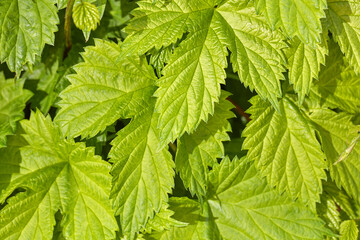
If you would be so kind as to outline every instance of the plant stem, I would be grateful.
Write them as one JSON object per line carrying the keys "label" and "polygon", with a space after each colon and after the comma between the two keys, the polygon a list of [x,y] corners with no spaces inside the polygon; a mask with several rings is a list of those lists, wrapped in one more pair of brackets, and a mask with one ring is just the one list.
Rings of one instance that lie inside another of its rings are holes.
{"label": "plant stem", "polygon": [[236,112],[241,116],[243,116],[247,121],[248,123],[251,120],[248,114],[246,114],[244,110],[239,106],[236,103],[236,102],[229,97],[226,99],[231,102],[235,107]]}
{"label": "plant stem", "polygon": [[64,53],[65,57],[70,50],[72,46],[71,35],[71,25],[72,11],[75,0],[69,0],[67,6],[65,16],[65,22],[64,26],[65,38],[66,47],[65,54]]}

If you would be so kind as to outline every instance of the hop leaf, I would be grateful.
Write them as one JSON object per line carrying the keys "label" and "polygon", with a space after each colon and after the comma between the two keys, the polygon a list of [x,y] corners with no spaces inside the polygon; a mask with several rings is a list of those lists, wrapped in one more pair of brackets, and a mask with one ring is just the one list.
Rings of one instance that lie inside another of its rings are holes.
{"label": "hop leaf", "polygon": [[143,54],[154,48],[159,49],[176,42],[185,32],[189,33],[174,51],[162,72],[163,76],[157,81],[158,90],[154,93],[158,99],[155,110],[160,114],[158,126],[160,130],[161,141],[162,147],[181,136],[186,132],[192,133],[202,121],[208,121],[209,114],[213,114],[215,103],[219,101],[220,93],[220,84],[224,84],[225,74],[224,70],[227,66],[226,58],[228,54],[227,48],[232,52],[230,58],[234,70],[238,72],[241,81],[252,90],[255,89],[262,97],[268,99],[278,110],[279,106],[277,98],[282,95],[279,80],[283,79],[283,75],[285,59],[282,49],[286,47],[283,34],[279,31],[272,31],[265,19],[257,15],[254,7],[250,4],[239,4],[234,8],[231,1],[188,1],[175,0],[165,4],[158,1],[154,4],[148,1],[139,1],[139,8],[134,11],[135,17],[126,29],[131,35],[127,37],[122,47],[124,49],[119,61],[125,56]]}
{"label": "hop leaf", "polygon": [[326,178],[324,170],[326,168],[325,157],[321,150],[320,143],[316,140],[315,131],[311,126],[311,124],[306,115],[290,98],[286,97],[280,102],[280,112],[276,112],[272,106],[267,104],[258,97],[254,97],[251,101],[254,105],[248,110],[252,115],[252,120],[242,133],[246,138],[242,147],[249,150],[247,157],[252,160],[255,160],[255,164],[260,170],[263,175],[267,177],[269,184],[278,188],[281,192],[285,190],[294,198],[298,197],[315,211],[315,203],[319,201],[319,196],[322,190],[321,180]]}
{"label": "hop leaf", "polygon": [[45,44],[53,44],[55,38],[54,34],[58,29],[56,25],[60,22],[59,21],[56,8],[53,0],[0,0],[0,7],[0,36],[0,61],[2,62],[6,61],[10,70],[19,74],[26,63],[34,64],[36,56],[41,54]]}
{"label": "hop leaf", "polygon": [[75,5],[73,9],[73,14],[72,16],[73,18],[75,26],[81,30],[89,31],[91,30],[95,30],[100,21],[100,16],[99,12],[97,8],[94,4],[88,2],[82,1],[79,4]]}
{"label": "hop leaf", "polygon": [[[64,216],[61,222],[64,237],[70,239],[92,239],[96,238],[107,239],[114,239],[117,228],[117,224],[110,206],[109,196],[111,179],[109,172],[110,165],[94,154],[94,149],[85,147],[85,143],[76,143],[72,140],[65,140],[62,136],[60,130],[54,125],[49,117],[45,118],[39,111],[31,115],[30,120],[22,120],[21,125],[24,132],[23,136],[26,142],[20,149],[21,161],[17,162],[18,176],[12,180],[1,196],[2,201],[16,189],[21,188],[26,192],[21,192],[10,198],[7,205],[3,208],[0,214],[0,239],[51,239],[55,223],[54,215],[59,209]],[[2,162],[4,158],[0,158]]]}

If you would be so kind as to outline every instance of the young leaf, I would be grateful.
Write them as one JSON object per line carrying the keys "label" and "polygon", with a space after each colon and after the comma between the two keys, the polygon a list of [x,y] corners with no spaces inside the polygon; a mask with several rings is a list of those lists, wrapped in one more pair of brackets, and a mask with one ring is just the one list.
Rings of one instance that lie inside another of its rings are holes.
{"label": "young leaf", "polygon": [[286,194],[281,195],[267,184],[264,178],[259,175],[254,166],[246,160],[242,161],[236,158],[232,162],[226,157],[213,171],[210,175],[210,181],[213,187],[212,194],[208,201],[216,223],[219,229],[220,233],[224,239],[320,239],[324,236],[332,233],[323,226],[323,222],[319,219],[310,210],[286,197]]}
{"label": "young leaf", "polygon": [[353,220],[349,220],[342,222],[340,226],[340,236],[341,234],[340,240],[357,240],[358,238],[358,233],[359,231],[355,221]]}
{"label": "young leaf", "polygon": [[71,140],[64,140],[59,130],[51,121],[49,117],[45,118],[39,111],[31,115],[30,120],[22,120],[21,125],[24,132],[23,136],[28,144],[20,149],[22,162],[18,162],[19,176],[11,182],[1,198],[3,199],[11,194],[14,189],[21,188],[26,192],[21,192],[8,199],[8,203],[0,213],[0,239],[51,239],[55,222],[54,214],[60,209],[63,215],[62,225],[64,237],[68,239],[92,239],[96,238],[107,239],[114,239],[117,226],[110,204],[109,197],[111,177],[109,173],[110,165],[94,154],[94,149],[86,148],[84,143],[75,143]]}
{"label": "young leaf", "polygon": [[281,192],[285,190],[294,198],[298,198],[312,209],[315,210],[315,203],[319,201],[319,195],[322,191],[322,185],[321,180],[326,178],[324,170],[326,168],[325,157],[321,150],[321,147],[315,136],[315,132],[306,116],[293,101],[288,97],[283,98],[280,102],[280,113],[276,112],[272,106],[263,101],[258,97],[254,97],[251,101],[253,105],[248,111],[252,116],[252,120],[242,133],[246,138],[242,147],[249,150],[247,157],[251,160],[255,160],[256,167],[260,170],[263,176],[266,176],[268,181],[271,186],[276,186]]}
{"label": "young leaf", "polygon": [[358,27],[360,20],[360,3],[356,1],[340,0],[328,0],[327,20],[329,28],[333,35],[335,40],[339,43],[341,50],[345,55],[345,56],[348,61],[354,68],[357,73],[360,73],[360,48],[358,47],[360,43],[360,31]]}
{"label": "young leaf", "polygon": [[141,1],[138,8],[135,12],[135,17],[128,27],[128,32],[132,33],[125,41],[122,47],[124,48],[123,55],[127,55],[135,53],[142,54],[153,48],[159,49],[177,41],[185,31],[189,33],[174,51],[167,66],[163,70],[163,75],[156,84],[160,87],[155,94],[158,98],[155,110],[160,113],[159,124],[162,146],[187,132],[191,133],[202,120],[207,121],[209,114],[213,114],[214,108],[214,103],[218,101],[220,93],[220,84],[224,83],[227,51],[227,47],[231,52],[231,60],[234,70],[239,72],[240,79],[249,87],[256,90],[262,97],[270,100],[272,104],[278,108],[277,98],[281,96],[281,91],[279,79],[283,78],[282,73],[284,69],[282,65],[285,61],[281,49],[286,46],[283,42],[284,36],[278,31],[272,31],[264,19],[256,14],[253,6],[249,5],[235,8],[229,3],[219,4],[219,2],[203,1],[185,1],[176,0],[164,4],[160,2],[153,4],[148,1]]}
{"label": "young leaf", "polygon": [[259,12],[263,13],[273,28],[281,27],[281,28],[289,37],[298,36],[304,44],[310,44],[313,48],[317,42],[320,42],[320,33],[322,32],[322,28],[320,19],[325,17],[324,9],[327,8],[326,0],[256,0],[256,7]]}
{"label": "young leaf", "polygon": [[339,187],[342,186],[348,194],[355,198],[359,203],[360,199],[360,182],[357,180],[360,176],[360,166],[357,161],[360,159],[360,146],[357,145],[345,161],[342,161],[335,165],[332,163],[335,163],[342,152],[347,148],[351,141],[358,133],[358,128],[351,123],[351,115],[344,113],[336,113],[330,110],[322,109],[313,109],[310,115],[311,120],[316,124],[316,128],[320,135],[322,144],[323,151],[325,152],[329,165],[330,174]]}
{"label": "young leaf", "polygon": [[16,123],[24,117],[23,109],[25,108],[25,104],[32,95],[30,91],[23,89],[24,81],[11,79],[7,80],[6,81],[2,74],[0,71],[0,148],[6,146],[6,136],[14,133],[16,129]]}
{"label": "young leaf", "polygon": [[54,34],[58,29],[56,25],[60,22],[59,21],[56,8],[53,0],[0,0],[0,7],[0,36],[0,61],[2,62],[6,61],[10,70],[19,74],[26,63],[34,64],[35,60],[35,56],[41,54],[45,44],[54,44]]}
{"label": "young leaf", "polygon": [[[75,0],[77,1],[74,7],[74,11],[76,10],[77,6],[82,6],[83,8],[82,9],[84,14],[83,16],[79,15],[79,20],[83,19],[82,20],[87,23],[85,25],[85,29],[80,28],[83,32],[84,38],[85,36],[85,41],[88,41],[90,36],[91,30],[95,30],[98,23],[99,23],[103,16],[105,11],[107,0]],[[91,25],[94,29],[90,28]],[[74,18],[74,22],[75,24],[75,20]]]}
{"label": "young leaf", "polygon": [[180,175],[185,187],[188,188],[193,195],[195,194],[200,198],[206,195],[209,167],[212,167],[217,162],[217,158],[220,158],[224,156],[224,148],[222,142],[230,140],[227,132],[231,131],[231,127],[227,119],[234,117],[233,113],[229,110],[234,106],[226,99],[230,94],[223,92],[219,102],[215,107],[214,115],[210,117],[207,123],[202,122],[194,133],[190,134],[184,134],[178,141],[178,146],[175,160],[176,168]]}
{"label": "young leaf", "polygon": [[289,65],[289,76],[290,82],[294,84],[294,90],[298,93],[299,97],[299,105],[303,102],[305,97],[310,91],[313,79],[318,79],[318,75],[320,71],[320,64],[325,64],[325,55],[328,52],[325,43],[320,44],[316,44],[316,48],[314,48],[309,45],[303,43],[297,38],[295,38],[290,41],[290,48],[286,49],[286,55],[288,59]]}
{"label": "young leaf", "polygon": [[114,177],[111,193],[111,197],[116,214],[120,216],[121,229],[123,234],[133,238],[136,232],[142,229],[148,220],[154,216],[154,212],[160,211],[161,204],[168,201],[168,193],[171,193],[171,189],[174,185],[174,164],[171,155],[166,148],[159,150],[159,142],[157,124],[157,116],[153,110],[156,99],[151,99],[147,108],[139,113],[127,126],[118,132],[118,136],[111,143],[113,146],[109,154],[109,156],[114,164],[111,172]]}
{"label": "young leaf", "polygon": [[143,58],[136,57],[123,59],[123,62],[116,63],[116,59],[120,53],[120,47],[114,43],[101,40],[95,40],[95,46],[87,47],[85,52],[82,56],[85,62],[77,64],[74,68],[77,74],[68,75],[71,85],[61,92],[60,96],[62,99],[59,104],[61,108],[54,121],[60,125],[65,135],[71,137],[76,137],[80,135],[84,138],[88,136],[93,137],[120,118],[128,118],[133,116],[139,112],[147,103],[148,99],[153,93],[155,89],[154,84],[155,75]]}
{"label": "young leaf", "polygon": [[94,4],[90,3],[84,1],[74,6],[72,16],[75,26],[81,30],[87,30],[85,31],[95,30],[100,21],[100,16],[99,12],[97,8]]}

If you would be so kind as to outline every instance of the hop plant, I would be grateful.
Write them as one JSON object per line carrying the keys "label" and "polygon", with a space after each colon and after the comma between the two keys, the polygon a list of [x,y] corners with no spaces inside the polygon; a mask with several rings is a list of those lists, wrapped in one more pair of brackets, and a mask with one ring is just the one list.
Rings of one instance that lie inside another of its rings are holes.
{"label": "hop plant", "polygon": [[360,32],[360,2],[345,0],[127,0],[0,0],[0,239],[42,240],[59,239],[195,240],[276,239],[358,239],[358,220],[360,216]]}

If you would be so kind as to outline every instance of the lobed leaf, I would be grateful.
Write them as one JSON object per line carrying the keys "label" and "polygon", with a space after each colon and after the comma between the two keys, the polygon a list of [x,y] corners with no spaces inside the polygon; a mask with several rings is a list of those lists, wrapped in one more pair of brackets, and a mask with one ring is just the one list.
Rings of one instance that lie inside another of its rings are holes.
{"label": "lobed leaf", "polygon": [[85,52],[82,56],[85,62],[77,64],[74,68],[77,73],[68,76],[71,85],[61,92],[60,97],[63,99],[58,103],[61,108],[59,112],[56,116],[55,121],[61,128],[65,136],[76,137],[80,135],[84,138],[89,136],[93,137],[120,118],[128,118],[132,117],[140,111],[147,103],[148,99],[153,93],[155,89],[154,84],[155,75],[143,58],[136,57],[124,59],[124,62],[116,63],[116,59],[120,53],[120,48],[117,44],[101,40],[95,40],[95,46],[87,47]]}
{"label": "lobed leaf", "polygon": [[0,62],[6,62],[10,70],[19,74],[26,63],[34,64],[36,56],[41,54],[45,44],[54,44],[54,33],[58,30],[57,25],[59,21],[56,8],[53,0],[1,0],[0,5],[0,34]]}
{"label": "lobed leaf", "polygon": [[157,116],[154,112],[155,99],[151,99],[148,107],[142,111],[124,128],[118,132],[118,136],[111,143],[113,146],[109,154],[110,160],[114,163],[111,172],[113,176],[113,183],[110,197],[113,201],[113,205],[116,215],[120,215],[121,230],[123,234],[133,239],[135,233],[144,228],[149,218],[153,218],[155,212],[159,212],[163,203],[167,202],[169,193],[174,185],[174,164],[171,155],[166,148],[158,150],[159,142],[157,125]]}
{"label": "lobed leaf", "polygon": [[280,192],[287,191],[292,198],[298,198],[312,209],[315,210],[315,203],[320,200],[319,195],[322,191],[322,185],[321,180],[326,179],[326,175],[324,171],[326,168],[325,157],[321,149],[320,143],[316,139],[315,132],[303,111],[288,97],[284,97],[280,102],[280,112],[276,112],[274,108],[260,99],[259,97],[254,97],[251,101],[253,105],[248,111],[252,116],[252,120],[242,133],[246,138],[243,144],[243,148],[248,150],[247,158],[255,161],[255,165],[266,178],[271,186],[276,186]]}
{"label": "lobed leaf", "polygon": [[59,129],[52,123],[50,118],[45,118],[39,111],[31,115],[30,120],[22,120],[21,125],[24,132],[23,136],[27,144],[20,148],[21,161],[17,162],[18,166],[18,173],[13,173],[16,177],[3,192],[1,198],[4,199],[16,189],[20,188],[25,190],[10,198],[7,205],[3,208],[0,214],[0,239],[51,239],[55,223],[54,215],[59,209],[63,215],[62,225],[64,237],[68,239],[93,239],[99,237],[103,239],[114,239],[117,226],[110,204],[109,197],[111,177],[109,173],[110,165],[94,154],[94,149],[85,147],[85,143],[75,143],[71,140],[64,140]]}

